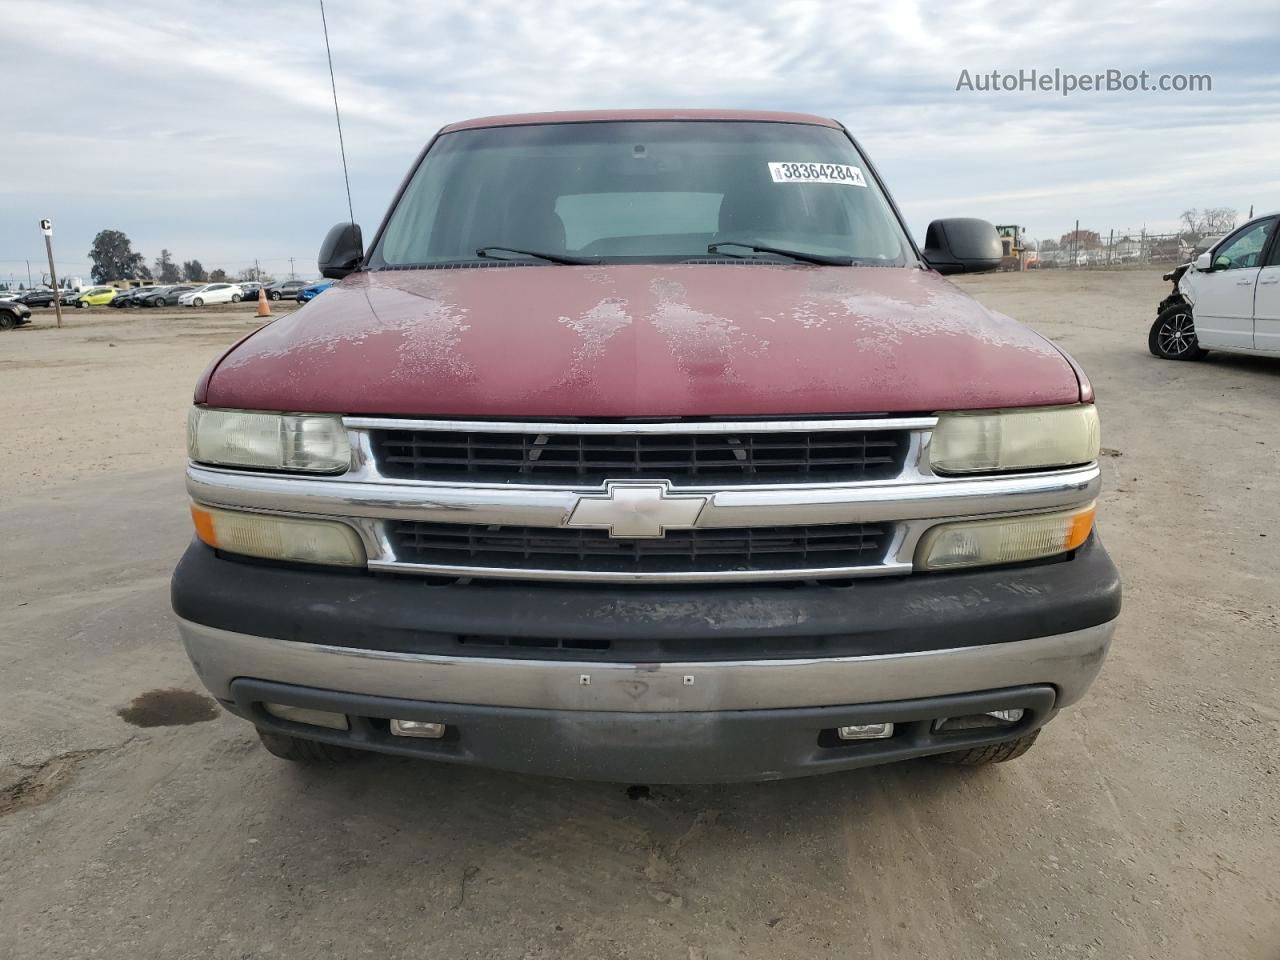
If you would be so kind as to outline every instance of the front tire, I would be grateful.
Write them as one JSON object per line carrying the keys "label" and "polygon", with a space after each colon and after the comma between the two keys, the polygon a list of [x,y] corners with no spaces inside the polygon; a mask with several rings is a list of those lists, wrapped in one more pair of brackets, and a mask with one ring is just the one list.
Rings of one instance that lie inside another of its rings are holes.
{"label": "front tire", "polygon": [[982,766],[1010,761],[1024,755],[1034,744],[1040,732],[1038,728],[1030,733],[1012,740],[984,747],[980,747],[940,754],[933,757],[934,761],[946,764],[968,766]]}
{"label": "front tire", "polygon": [[192,305],[197,307],[205,305],[202,298],[193,298]]}
{"label": "front tire", "polygon": [[7,312],[0,312],[0,331],[14,329],[18,324],[15,316]]}
{"label": "front tire", "polygon": [[268,731],[258,728],[257,733],[264,748],[275,757],[295,763],[307,764],[340,763],[352,761],[361,757],[361,752],[350,748]]}
{"label": "front tire", "polygon": [[168,302],[165,298],[161,297],[156,300],[154,305],[158,307],[164,307],[168,306]]}
{"label": "front tire", "polygon": [[274,301],[278,301],[281,299],[281,295],[279,291],[274,291],[270,293],[270,299]]}
{"label": "front tire", "polygon": [[76,304],[77,309],[85,309],[89,307],[89,303],[82,301],[77,301]]}
{"label": "front tire", "polygon": [[1163,359],[1191,361],[1203,358],[1208,352],[1200,347],[1195,332],[1192,308],[1184,303],[1176,303],[1161,312],[1150,329],[1148,341],[1149,351],[1155,356]]}
{"label": "front tire", "polygon": [[239,294],[233,294],[231,298],[231,303],[237,303],[241,302],[242,298]]}

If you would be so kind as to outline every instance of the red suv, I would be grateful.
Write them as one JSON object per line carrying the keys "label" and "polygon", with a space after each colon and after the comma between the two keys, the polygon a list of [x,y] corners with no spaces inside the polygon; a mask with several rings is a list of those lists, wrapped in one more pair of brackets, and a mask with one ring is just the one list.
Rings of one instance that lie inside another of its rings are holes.
{"label": "red suv", "polygon": [[423,150],[367,250],[355,224],[335,226],[322,246],[320,272],[343,280],[323,297],[251,334],[213,363],[199,383],[190,417],[188,486],[197,536],[173,575],[173,603],[188,652],[203,682],[228,709],[255,724],[268,750],[289,760],[333,760],[365,750],[555,775],[629,782],[686,782],[793,777],[922,756],[977,764],[1020,756],[1056,711],[1080,699],[1102,665],[1120,608],[1119,578],[1094,529],[1099,427],[1090,383],[1053,343],[967,297],[940,274],[999,268],[1002,249],[991,224],[968,219],[934,221],[920,251],[870,161],[841,123],[813,116],[741,111],[614,111],[496,117],[448,125]]}

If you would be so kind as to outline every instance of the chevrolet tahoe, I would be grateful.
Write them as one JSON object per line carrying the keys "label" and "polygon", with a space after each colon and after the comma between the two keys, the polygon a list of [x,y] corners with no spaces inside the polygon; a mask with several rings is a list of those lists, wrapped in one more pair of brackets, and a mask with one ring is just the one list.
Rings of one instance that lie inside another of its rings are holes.
{"label": "chevrolet tahoe", "polygon": [[320,272],[339,281],[327,294],[232,345],[200,378],[190,414],[187,482],[196,536],[173,574],[172,599],[185,647],[202,682],[228,710],[254,724],[267,750],[290,761],[335,761],[370,751],[565,777],[636,783],[760,780],[821,773],[925,756],[976,766],[1022,755],[1054,714],[1082,698],[1104,662],[1120,609],[1120,579],[1093,526],[1100,481],[1098,416],[1089,379],[1055,344],[967,296],[943,275],[999,268],[1002,249],[992,225],[972,218],[933,221],[920,250],[870,159],[838,121],[771,111],[650,111],[509,115],[446,125],[420,154],[367,248],[357,224],[338,224],[321,246]]}

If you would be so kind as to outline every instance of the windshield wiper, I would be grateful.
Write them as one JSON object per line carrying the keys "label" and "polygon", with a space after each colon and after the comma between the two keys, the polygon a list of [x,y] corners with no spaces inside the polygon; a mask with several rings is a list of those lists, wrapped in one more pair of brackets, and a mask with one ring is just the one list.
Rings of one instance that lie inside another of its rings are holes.
{"label": "windshield wiper", "polygon": [[[711,254],[720,253],[719,248],[726,246],[734,246],[743,247],[754,252],[781,255],[800,261],[822,265],[829,265],[848,266],[853,264],[853,258],[848,256],[832,256],[798,251],[750,242],[726,241],[710,243],[707,248],[707,253]],[[729,253],[728,256],[741,256],[743,255]]]}
{"label": "windshield wiper", "polygon": [[506,259],[501,257],[493,257],[491,252],[503,252],[526,256],[557,264],[578,265],[587,265],[599,263],[598,259],[592,259],[513,248],[491,245],[481,247],[476,250],[476,256],[483,258]]}

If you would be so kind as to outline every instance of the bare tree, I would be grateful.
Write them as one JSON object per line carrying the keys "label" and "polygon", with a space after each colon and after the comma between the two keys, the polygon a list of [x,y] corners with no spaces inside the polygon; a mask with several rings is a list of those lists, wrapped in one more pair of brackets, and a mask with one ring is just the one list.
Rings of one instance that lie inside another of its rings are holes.
{"label": "bare tree", "polygon": [[1208,236],[1223,234],[1230,231],[1236,225],[1237,213],[1236,209],[1225,207],[1203,208],[1203,210],[1192,208],[1183,211],[1180,216],[1184,236],[1194,242]]}

